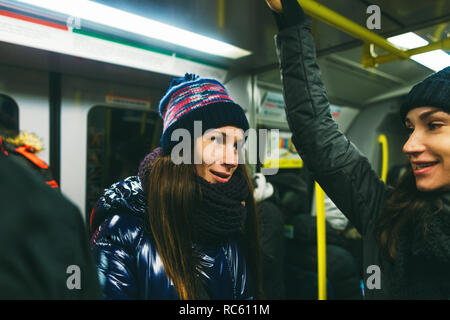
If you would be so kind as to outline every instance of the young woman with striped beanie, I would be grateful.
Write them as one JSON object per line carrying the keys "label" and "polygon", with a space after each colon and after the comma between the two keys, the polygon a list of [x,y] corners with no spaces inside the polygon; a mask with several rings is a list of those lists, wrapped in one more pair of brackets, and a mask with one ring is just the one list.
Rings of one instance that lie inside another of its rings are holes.
{"label": "young woman with striped beanie", "polygon": [[104,296],[111,299],[254,299],[262,297],[260,263],[260,249],[252,184],[239,152],[245,139],[244,132],[250,128],[243,109],[231,99],[225,88],[219,81],[186,74],[184,78],[174,79],[158,108],[164,122],[160,148],[156,149],[141,162],[138,175],[119,182],[104,191],[91,215],[92,247]]}

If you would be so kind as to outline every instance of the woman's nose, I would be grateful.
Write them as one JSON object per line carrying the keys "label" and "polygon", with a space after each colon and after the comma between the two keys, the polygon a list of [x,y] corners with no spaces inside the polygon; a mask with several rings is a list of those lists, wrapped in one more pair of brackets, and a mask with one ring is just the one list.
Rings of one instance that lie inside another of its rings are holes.
{"label": "woman's nose", "polygon": [[224,164],[231,167],[234,167],[238,165],[238,153],[233,146],[231,147],[227,147],[226,150],[224,158]]}
{"label": "woman's nose", "polygon": [[418,133],[413,132],[409,137],[403,147],[403,152],[408,155],[411,155],[425,151],[425,147],[422,140],[423,140],[420,134]]}

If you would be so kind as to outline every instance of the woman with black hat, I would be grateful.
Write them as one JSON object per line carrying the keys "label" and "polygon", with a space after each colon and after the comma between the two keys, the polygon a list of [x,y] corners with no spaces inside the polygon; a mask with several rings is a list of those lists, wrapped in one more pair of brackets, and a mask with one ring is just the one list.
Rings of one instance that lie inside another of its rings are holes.
{"label": "woman with black hat", "polygon": [[402,149],[409,159],[411,166],[395,190],[385,186],[371,167],[367,159],[359,151],[338,129],[330,114],[329,104],[316,60],[314,44],[310,23],[296,0],[265,0],[273,11],[280,31],[276,37],[276,44],[282,77],[288,122],[293,134],[293,141],[305,164],[325,191],[363,236],[365,298],[373,299],[450,299],[450,66],[418,83],[410,92],[401,107],[400,114],[411,135]]}
{"label": "woman with black hat", "polygon": [[[91,214],[91,232],[94,232],[91,243],[99,274],[99,279],[106,299],[248,299],[261,297],[260,248],[252,186],[246,167],[240,160],[240,149],[249,126],[243,109],[232,100],[223,85],[215,79],[200,78],[187,73],[184,78],[174,79],[158,107],[164,122],[161,145],[144,159],[139,168],[139,174],[116,183],[105,191]],[[176,139],[186,133],[188,138],[177,144]]]}

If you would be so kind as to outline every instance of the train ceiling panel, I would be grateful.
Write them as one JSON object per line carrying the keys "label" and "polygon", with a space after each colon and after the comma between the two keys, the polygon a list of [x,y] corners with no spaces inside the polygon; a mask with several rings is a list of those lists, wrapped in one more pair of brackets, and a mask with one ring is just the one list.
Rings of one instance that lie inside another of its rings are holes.
{"label": "train ceiling panel", "polygon": [[[228,43],[239,48],[250,51],[251,55],[238,59],[226,58],[203,53],[192,48],[146,39],[142,36],[113,29],[115,36],[149,46],[168,52],[172,52],[202,63],[229,70],[229,76],[248,73],[257,74],[259,80],[280,87],[280,80],[273,38],[277,31],[272,15],[263,0],[95,0],[95,2],[151,19]],[[433,71],[412,60],[403,60],[380,64],[376,67],[370,68],[363,67],[362,60],[363,50],[362,41],[315,18],[313,18],[313,28],[319,61],[330,96],[333,103],[344,103],[358,108],[362,108],[378,97],[387,97],[407,91],[412,85]],[[434,42],[448,38],[450,33],[450,1],[446,0],[318,0],[317,2],[365,28],[368,17],[367,8],[371,5],[379,6],[381,15],[380,30],[371,30],[384,38],[413,31],[429,42]],[[62,55],[48,54],[43,57],[34,50],[26,49],[28,53],[36,55],[41,62],[39,67],[46,68],[49,64],[54,71],[86,73],[91,76],[110,71],[114,74],[126,73],[127,68],[119,67],[106,67],[96,63],[84,62],[84,67],[70,66],[71,62],[75,64],[81,63],[69,57],[57,57]],[[10,57],[10,63],[21,64],[20,55],[14,54],[14,49],[4,43],[0,43],[0,50],[5,51],[3,57]],[[130,70],[130,75],[120,80],[132,82],[134,77],[146,83],[145,71]],[[97,28],[97,32],[111,33],[112,31],[84,21],[86,27]],[[375,53],[379,55],[388,54],[385,50],[375,47]],[[18,2],[16,1],[0,1],[0,4]],[[31,63],[25,57],[23,64]],[[8,64],[8,59],[4,58],[3,62]]]}

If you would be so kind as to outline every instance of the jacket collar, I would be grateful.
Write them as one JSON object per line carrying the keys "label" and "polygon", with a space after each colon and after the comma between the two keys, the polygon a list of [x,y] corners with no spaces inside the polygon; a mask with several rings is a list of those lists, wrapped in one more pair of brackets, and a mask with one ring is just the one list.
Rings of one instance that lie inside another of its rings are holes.
{"label": "jacket collar", "polygon": [[142,218],[144,218],[147,210],[147,204],[140,180],[138,176],[131,176],[121,181],[115,183],[105,190],[91,213],[90,220],[90,229],[92,234],[101,223],[112,215],[119,212],[128,214]]}

